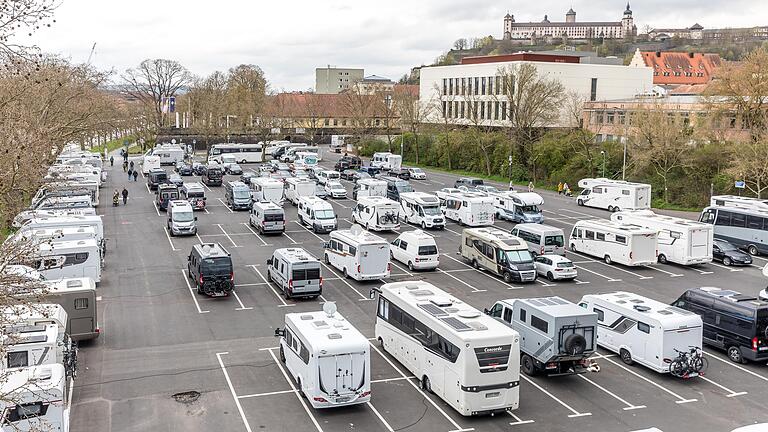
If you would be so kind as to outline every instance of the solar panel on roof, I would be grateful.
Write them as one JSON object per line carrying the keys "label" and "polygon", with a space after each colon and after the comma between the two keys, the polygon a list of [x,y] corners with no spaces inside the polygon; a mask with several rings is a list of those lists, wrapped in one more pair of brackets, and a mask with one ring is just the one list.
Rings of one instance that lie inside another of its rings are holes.
{"label": "solar panel on roof", "polygon": [[442,309],[435,305],[430,303],[426,303],[422,304],[418,304],[417,306],[422,309],[429,313],[431,315],[436,317],[440,317],[447,316],[448,314],[442,310]]}
{"label": "solar panel on roof", "polygon": [[735,291],[729,290],[720,290],[718,291],[711,291],[711,294],[716,296],[719,297],[725,297],[732,296],[740,294],[740,293]]}
{"label": "solar panel on roof", "polygon": [[442,318],[441,320],[457,331],[468,331],[473,329],[461,321],[453,317],[448,317],[446,318]]}
{"label": "solar panel on roof", "polygon": [[557,297],[553,297],[551,300],[555,303],[559,305],[565,305],[569,304],[568,302],[562,299]]}
{"label": "solar panel on roof", "polygon": [[529,299],[528,302],[529,303],[535,306],[543,306],[544,304],[538,299]]}

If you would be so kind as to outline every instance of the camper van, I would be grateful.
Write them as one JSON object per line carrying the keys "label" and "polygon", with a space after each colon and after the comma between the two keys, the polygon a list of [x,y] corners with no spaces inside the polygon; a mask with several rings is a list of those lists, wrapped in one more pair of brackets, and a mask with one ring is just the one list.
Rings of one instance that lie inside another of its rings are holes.
{"label": "camper van", "polygon": [[670,262],[682,265],[693,265],[711,262],[713,257],[712,252],[714,236],[714,230],[712,225],[701,222],[670,216],[656,214],[649,210],[640,210],[638,211],[622,211],[611,215],[611,220],[620,223],[636,225],[657,231],[658,252],[657,261],[662,264]]}
{"label": "camper van", "polygon": [[547,225],[535,223],[519,223],[511,230],[511,234],[520,238],[526,242],[529,250],[534,256],[538,255],[553,254],[565,256],[566,252],[564,240],[565,235],[562,229]]}
{"label": "camper van", "polygon": [[376,167],[382,170],[387,171],[391,170],[398,171],[402,168],[402,156],[393,154],[389,152],[377,152],[372,156],[370,163],[371,166]]}
{"label": "camper van", "polygon": [[434,237],[421,230],[402,232],[391,244],[390,249],[390,257],[408,266],[408,270],[435,270],[439,265],[439,252]]}
{"label": "camper van", "polygon": [[294,297],[303,297],[316,298],[322,294],[321,263],[302,248],[282,248],[275,250],[266,263],[267,267],[266,275],[268,282],[276,284],[287,300]]}
{"label": "camper van", "polygon": [[305,151],[299,151],[295,153],[295,158],[293,162],[293,171],[301,169],[307,170],[317,165],[319,160],[318,153],[311,152]]}
{"label": "camper van", "polygon": [[194,210],[191,204],[185,200],[174,200],[169,203],[167,211],[167,229],[171,236],[182,235],[195,235],[197,232],[196,222],[197,218],[194,214]]}
{"label": "camper van", "polygon": [[0,391],[4,396],[0,404],[3,413],[2,432],[9,432],[52,431],[61,432],[70,432],[71,392],[71,383],[63,364],[48,364],[13,370],[8,373],[0,387]]}
{"label": "camper van", "polygon": [[229,181],[224,184],[225,194],[225,203],[233,210],[238,210],[242,209],[246,210],[250,209],[252,200],[250,188],[246,184],[240,181]]}
{"label": "camper van", "polygon": [[640,210],[649,209],[651,204],[651,186],[647,184],[638,183],[602,178],[586,178],[578,182],[579,187],[583,188],[582,192],[576,197],[576,201],[579,206],[585,206],[606,209],[611,212],[623,210]]}
{"label": "camper van", "polygon": [[158,185],[155,194],[155,204],[159,210],[166,210],[170,201],[179,199],[179,188],[175,184],[171,183],[164,183]]}
{"label": "camper van", "polygon": [[185,182],[183,186],[180,189],[180,198],[188,201],[192,206],[194,210],[204,210],[206,207],[206,200],[205,191],[203,185],[197,182]]}
{"label": "camper van", "polygon": [[324,260],[327,265],[331,265],[341,271],[345,277],[349,277],[358,281],[371,280],[376,280],[389,277],[391,268],[389,260],[389,243],[384,239],[360,228],[358,225],[354,225],[348,230],[337,230],[330,232],[330,241],[324,244]]}
{"label": "camper van", "polygon": [[299,153],[312,153],[315,157],[319,157],[320,153],[319,147],[305,144],[306,145],[291,147],[286,149],[286,150],[280,158],[280,161],[288,163],[293,163],[298,159]]}
{"label": "camper van", "polygon": [[291,376],[296,382],[299,390],[313,408],[318,409],[362,404],[368,402],[371,396],[371,372],[370,347],[368,339],[336,311],[335,302],[325,302],[321,312],[286,313],[284,328],[275,330],[275,335],[279,337],[279,356]]}
{"label": "camper van", "polygon": [[30,206],[30,209],[35,210],[64,210],[89,208],[94,207],[90,193],[83,195],[74,195],[66,196],[48,197],[41,200],[34,206]]}
{"label": "camper van", "polygon": [[316,233],[326,233],[337,229],[338,225],[337,219],[332,205],[324,200],[315,196],[299,197],[298,204],[298,222],[311,228]]}
{"label": "camper van", "polygon": [[414,190],[410,183],[406,180],[397,177],[391,176],[380,176],[379,179],[387,183],[387,192],[386,197],[394,201],[399,202],[400,200],[400,195],[403,193],[414,192]]}
{"label": "camper van", "polygon": [[87,278],[70,278],[53,281],[44,281],[47,287],[42,299],[39,299],[44,303],[49,303],[61,305],[67,314],[66,332],[73,341],[85,340],[97,338],[101,332],[98,325],[96,286],[94,280]]}
{"label": "camper van", "polygon": [[250,185],[252,192],[253,200],[260,202],[271,202],[279,206],[282,206],[284,199],[284,186],[282,181],[267,177],[252,178]]}
{"label": "camper van", "polygon": [[502,413],[519,408],[520,337],[516,332],[447,292],[429,283],[420,281],[405,281],[385,284],[371,292],[379,292],[374,334],[383,351],[387,352],[400,362],[421,384],[426,393],[434,393],[463,416],[471,416]]}
{"label": "camper van", "polygon": [[357,181],[353,189],[353,200],[357,200],[361,197],[376,196],[387,197],[387,182],[381,180],[370,178],[365,178]]}
{"label": "camper van", "polygon": [[490,310],[486,310],[487,314],[508,325],[520,335],[521,368],[527,375],[532,376],[542,373],[551,376],[569,375],[600,370],[589,358],[596,352],[597,347],[596,343],[598,327],[597,314],[576,305],[560,297],[555,296],[539,298],[498,300]]}
{"label": "camper van", "polygon": [[142,168],[142,174],[146,175],[151,171],[155,169],[161,169],[160,156],[151,155],[151,149],[143,156],[141,164]]}
{"label": "camper van", "polygon": [[324,185],[330,181],[340,181],[340,176],[339,172],[330,170],[322,170],[316,173],[317,181],[319,184]]}
{"label": "camper van", "polygon": [[657,260],[657,231],[632,224],[624,224],[602,219],[576,221],[569,240],[570,250],[603,259],[607,265],[613,262],[628,266],[640,266],[654,264]]}
{"label": "camper van", "polygon": [[256,228],[261,234],[272,233],[282,234],[285,230],[285,214],[283,208],[272,202],[255,202],[254,200],[249,217],[249,222],[250,226]]}
{"label": "camper van", "polygon": [[304,178],[297,178],[293,177],[291,178],[286,178],[284,186],[285,190],[284,194],[286,199],[294,205],[298,205],[301,197],[314,197],[316,185],[314,181]]}
{"label": "camper van", "polygon": [[493,224],[495,211],[494,202],[493,198],[482,193],[468,192],[446,194],[441,209],[447,219],[453,220],[459,224],[474,227],[488,226]]}
{"label": "camper van", "polygon": [[540,207],[543,203],[543,199],[539,194],[531,192],[516,192],[510,191],[496,194],[492,196],[496,210],[496,217],[500,219],[505,219],[517,223],[542,223],[544,219]]}
{"label": "camper van", "polygon": [[397,203],[389,199],[377,196],[370,197],[360,197],[352,211],[352,221],[363,226],[368,230],[382,231],[389,230],[398,230],[400,226],[399,219],[399,207]]}
{"label": "camper van", "polygon": [[505,284],[513,281],[532,282],[536,279],[537,274],[533,258],[526,243],[521,239],[510,234],[495,228],[473,228],[462,230],[462,240],[459,246],[459,252],[464,259],[470,262],[477,269],[484,269],[503,278]]}
{"label": "camper van", "polygon": [[420,192],[409,192],[400,194],[400,217],[403,222],[421,226],[422,230],[429,228],[436,228],[441,229],[445,228],[445,218],[440,209],[440,205],[438,197],[431,194]]}
{"label": "camper van", "polygon": [[72,241],[43,242],[38,245],[39,256],[35,261],[34,267],[48,280],[67,278],[79,278],[88,277],[94,280],[98,285],[100,281],[102,268],[102,255],[99,243],[95,240],[79,240]]}
{"label": "camper van", "polygon": [[604,294],[590,294],[582,297],[579,306],[597,314],[598,334],[597,344],[606,350],[617,353],[626,365],[637,363],[647,367],[659,373],[668,373],[672,362],[678,355],[678,351],[689,352],[691,347],[701,348],[703,331],[702,318],[697,314],[635,294],[621,291]]}
{"label": "camper van", "polygon": [[224,168],[222,165],[210,164],[204,168],[201,178],[202,183],[208,186],[220,186],[223,184]]}

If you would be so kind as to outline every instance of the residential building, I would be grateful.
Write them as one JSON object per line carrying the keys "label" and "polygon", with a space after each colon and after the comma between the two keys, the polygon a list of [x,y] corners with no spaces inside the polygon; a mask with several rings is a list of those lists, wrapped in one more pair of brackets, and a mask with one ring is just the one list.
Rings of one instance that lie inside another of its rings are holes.
{"label": "residential building", "polygon": [[719,54],[674,52],[642,52],[638,49],[635,53],[630,63],[630,67],[649,67],[653,69],[653,83],[660,85],[683,85],[706,84],[710,82],[714,73],[722,64]]}
{"label": "residential building", "polygon": [[576,11],[570,9],[566,14],[565,22],[551,22],[546,14],[542,22],[516,22],[514,16],[508,13],[504,18],[503,35],[504,40],[547,38],[588,39],[598,38],[613,39],[621,39],[636,35],[637,31],[633,18],[629,3],[628,3],[620,21],[610,22],[576,22]]}
{"label": "residential building", "polygon": [[[522,64],[533,64],[540,76],[558,80],[564,87],[565,92],[575,92],[586,100],[596,101],[628,98],[647,93],[652,90],[652,69],[645,67],[630,67],[621,65],[580,63],[580,57],[535,53],[519,53],[511,55],[464,58],[463,64],[447,66],[423,67],[421,71],[420,88],[421,103],[435,109],[424,109],[427,114],[425,121],[431,123],[442,123],[447,119],[452,123],[459,125],[481,124],[493,127],[505,127],[511,124],[509,119],[510,105],[504,89],[504,75],[514,74]],[[551,124],[542,124],[541,127],[572,127],[574,122],[568,112],[567,103],[560,108],[560,118]]]}
{"label": "residential building", "polygon": [[350,68],[340,68],[329,66],[322,68],[316,68],[315,92],[318,94],[337,94],[349,88],[356,82],[363,80],[364,76],[364,69]]}
{"label": "residential building", "polygon": [[372,94],[382,92],[392,92],[396,83],[387,78],[375,75],[370,75],[355,83],[349,88],[361,94]]}
{"label": "residential building", "polygon": [[674,38],[709,41],[732,40],[768,40],[768,26],[763,26],[740,28],[706,29],[697,23],[688,28],[657,28],[653,29],[648,32],[648,38],[657,41],[662,41]]}

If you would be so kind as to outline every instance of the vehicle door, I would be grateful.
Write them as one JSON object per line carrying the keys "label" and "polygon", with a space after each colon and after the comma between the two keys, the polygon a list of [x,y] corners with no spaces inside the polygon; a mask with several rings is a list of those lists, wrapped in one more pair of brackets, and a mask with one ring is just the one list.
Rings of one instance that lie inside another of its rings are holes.
{"label": "vehicle door", "polygon": [[398,250],[398,260],[405,263],[406,262],[411,258],[409,253],[408,252],[408,246],[409,246],[408,242],[404,241],[405,240],[400,240],[397,250]]}
{"label": "vehicle door", "polygon": [[713,243],[712,250],[713,259],[717,260],[722,261],[724,254],[722,250],[717,243]]}
{"label": "vehicle door", "polygon": [[401,241],[399,238],[398,238],[391,242],[390,251],[391,257],[396,260],[401,260],[401,250],[399,246]]}

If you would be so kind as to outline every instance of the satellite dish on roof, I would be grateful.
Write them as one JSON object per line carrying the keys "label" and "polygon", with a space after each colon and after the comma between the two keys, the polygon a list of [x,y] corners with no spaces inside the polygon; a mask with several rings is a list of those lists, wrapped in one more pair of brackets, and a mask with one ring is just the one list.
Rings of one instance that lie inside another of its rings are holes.
{"label": "satellite dish on roof", "polygon": [[363,231],[363,229],[360,225],[356,224],[353,224],[350,229],[350,231],[354,237],[355,235],[356,237],[361,235]]}
{"label": "satellite dish on roof", "polygon": [[337,310],[337,306],[336,306],[335,302],[331,301],[326,301],[323,306],[323,310],[326,314],[329,317],[333,317]]}

